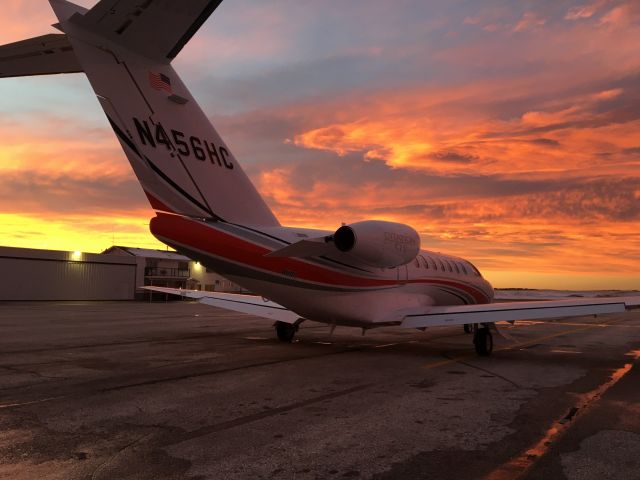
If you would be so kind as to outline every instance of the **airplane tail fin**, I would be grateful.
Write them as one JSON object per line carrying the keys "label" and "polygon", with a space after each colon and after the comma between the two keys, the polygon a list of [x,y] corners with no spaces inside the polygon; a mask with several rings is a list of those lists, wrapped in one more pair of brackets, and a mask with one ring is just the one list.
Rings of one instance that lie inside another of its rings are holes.
{"label": "airplane tail fin", "polygon": [[[60,22],[56,26],[66,34],[64,38],[56,36],[58,42],[68,42],[75,64],[67,70],[83,71],[87,76],[153,208],[159,210],[193,217],[220,220],[243,225],[264,226],[279,226],[278,222],[211,123],[172,67],[171,61],[223,0],[102,0],[88,11],[65,0],[49,0]],[[26,58],[22,71],[28,71],[28,67],[48,73],[60,73],[60,65],[56,68],[39,67],[39,57]],[[0,46],[0,73],[5,67]]]}

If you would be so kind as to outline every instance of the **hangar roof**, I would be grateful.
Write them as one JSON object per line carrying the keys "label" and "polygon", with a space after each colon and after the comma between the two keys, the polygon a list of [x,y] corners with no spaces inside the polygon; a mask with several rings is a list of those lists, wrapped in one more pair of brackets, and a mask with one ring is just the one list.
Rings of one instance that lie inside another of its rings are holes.
{"label": "hangar roof", "polygon": [[125,257],[121,255],[119,259],[111,255],[109,256],[101,254],[54,250],[24,248],[0,246],[0,258],[27,260],[58,261],[80,263],[102,263],[135,265],[135,259]]}
{"label": "hangar roof", "polygon": [[127,254],[137,257],[150,258],[184,261],[191,261],[191,259],[174,251],[138,248],[122,246],[113,246],[103,252],[106,254],[116,254],[121,252]]}

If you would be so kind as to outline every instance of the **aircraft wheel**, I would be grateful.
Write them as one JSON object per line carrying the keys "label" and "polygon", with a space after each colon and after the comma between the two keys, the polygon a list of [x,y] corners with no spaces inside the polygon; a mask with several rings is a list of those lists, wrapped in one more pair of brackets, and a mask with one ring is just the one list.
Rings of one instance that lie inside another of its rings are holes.
{"label": "aircraft wheel", "polygon": [[481,327],[476,330],[474,334],[474,344],[476,352],[479,356],[487,356],[491,355],[493,348],[493,342],[492,335],[488,327]]}
{"label": "aircraft wheel", "polygon": [[293,324],[285,323],[286,322],[277,321],[275,324],[276,332],[278,339],[283,342],[290,343],[293,341],[295,334],[297,330],[297,326]]}
{"label": "aircraft wheel", "polygon": [[465,333],[469,334],[473,332],[473,325],[471,324],[464,324],[463,327]]}

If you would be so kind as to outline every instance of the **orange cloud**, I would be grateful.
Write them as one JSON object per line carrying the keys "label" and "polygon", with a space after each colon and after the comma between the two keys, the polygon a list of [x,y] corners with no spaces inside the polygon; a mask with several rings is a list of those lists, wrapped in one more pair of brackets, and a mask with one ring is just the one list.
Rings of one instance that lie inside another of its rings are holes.
{"label": "orange cloud", "polygon": [[82,120],[48,115],[39,115],[38,120],[34,120],[30,125],[5,121],[0,126],[0,137],[3,147],[0,151],[0,173],[21,172],[33,171],[42,174],[67,174],[79,178],[114,177],[129,177],[131,170],[129,164],[123,157],[121,148],[108,127],[96,129],[87,128],[81,124]]}
{"label": "orange cloud", "polygon": [[[296,165],[265,172],[260,181],[261,189],[271,198],[284,222],[333,229],[342,221],[378,218],[410,223],[421,232],[425,248],[446,251],[472,259],[501,281],[498,286],[519,285],[530,274],[541,282],[534,285],[561,288],[636,288],[640,281],[637,271],[640,261],[640,206],[637,200],[640,181],[640,115],[634,104],[638,90],[615,86],[610,88],[592,87],[580,93],[537,102],[537,108],[510,118],[498,118],[491,105],[503,91],[501,102],[524,95],[526,82],[510,82],[507,86],[478,83],[464,87],[416,88],[399,93],[386,91],[314,107],[320,126],[295,134],[293,144],[305,150],[333,153],[342,158],[343,171],[334,173],[325,161],[320,175],[302,189],[296,187],[302,177]],[[374,170],[380,160],[392,168],[375,181],[367,181],[367,169]],[[478,177],[474,185],[495,181],[496,190],[468,191],[470,176]],[[344,175],[359,158],[363,163],[356,173]],[[303,116],[312,125],[314,112],[303,106]],[[530,192],[530,182],[540,182],[540,192]],[[334,123],[326,112],[334,109],[339,112]],[[309,164],[303,174],[308,178],[315,167]],[[448,183],[451,187],[436,188],[436,181]],[[398,178],[391,172],[415,172]],[[478,105],[474,99],[480,97],[485,103]],[[471,106],[459,113],[459,105]]]}
{"label": "orange cloud", "polygon": [[[610,89],[550,102],[549,108],[525,112],[519,118],[499,120],[480,112],[458,114],[457,109],[446,113],[450,99],[456,96],[446,89],[436,93],[429,88],[422,92],[416,89],[403,94],[386,96],[386,91],[378,100],[364,99],[354,115],[358,118],[354,121],[334,123],[298,134],[293,140],[296,146],[330,151],[342,156],[348,153],[360,152],[368,159],[380,159],[394,167],[424,168],[436,172],[452,174],[469,173],[501,173],[506,171],[510,174],[532,172],[582,171],[603,164],[612,173],[619,173],[620,169],[597,155],[607,153],[622,156],[624,149],[636,146],[637,139],[634,134],[640,126],[640,118],[624,118],[619,122],[614,118],[624,106],[603,108],[600,103],[614,100],[622,94],[622,88]],[[478,85],[472,87],[466,97],[471,105],[475,96],[487,99],[495,98],[494,87],[488,87],[485,92],[478,92]],[[635,170],[638,166],[637,159],[633,160],[629,162]]]}

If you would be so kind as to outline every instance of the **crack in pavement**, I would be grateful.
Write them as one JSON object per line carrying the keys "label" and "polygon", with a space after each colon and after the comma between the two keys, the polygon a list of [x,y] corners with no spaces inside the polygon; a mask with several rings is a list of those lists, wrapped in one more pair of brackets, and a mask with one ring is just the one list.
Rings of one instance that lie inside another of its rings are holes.
{"label": "crack in pavement", "polygon": [[363,384],[339,391],[329,393],[283,406],[274,408],[215,424],[203,427],[187,432],[182,435],[174,436],[169,440],[162,443],[162,446],[171,446],[203,436],[233,428],[239,426],[258,421],[266,418],[284,413],[300,408],[347,395],[364,390],[373,386],[373,384]]}

